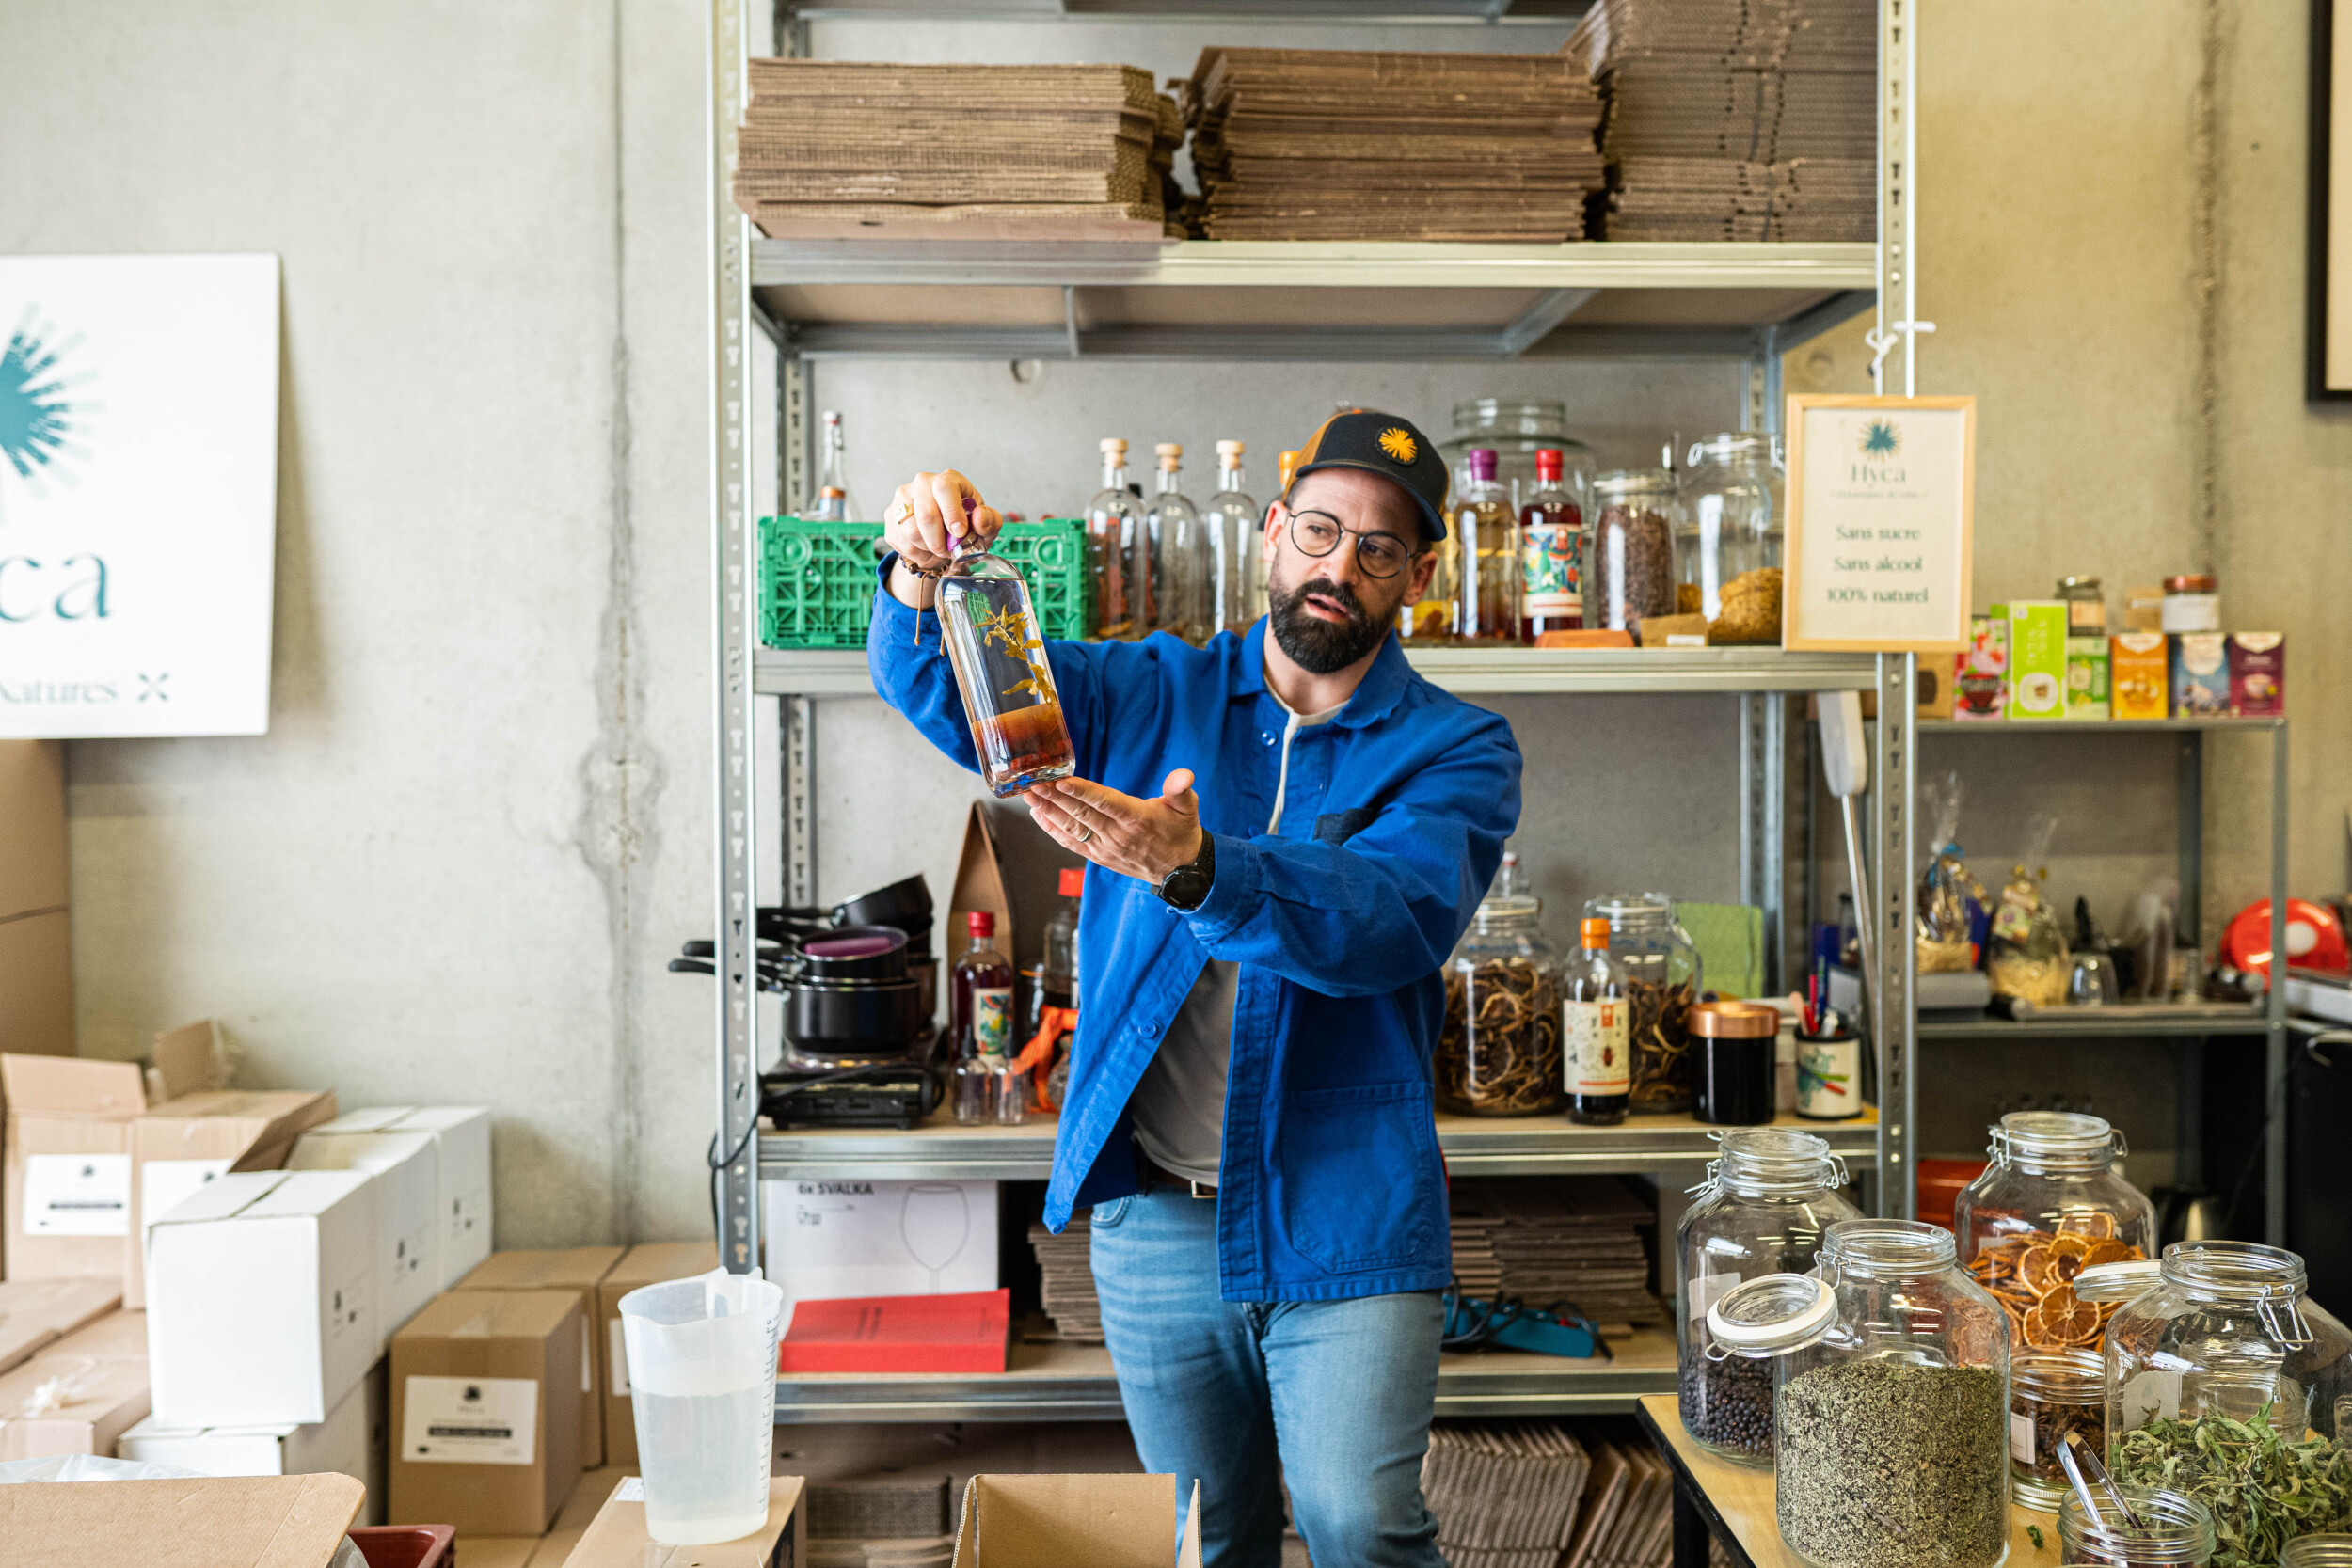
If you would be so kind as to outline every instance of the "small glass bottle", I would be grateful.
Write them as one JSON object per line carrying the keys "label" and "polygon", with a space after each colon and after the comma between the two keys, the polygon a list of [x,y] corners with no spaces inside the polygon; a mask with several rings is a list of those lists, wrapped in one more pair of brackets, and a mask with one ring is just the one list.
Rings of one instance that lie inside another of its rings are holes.
{"label": "small glass bottle", "polygon": [[802,517],[828,521],[858,520],[863,517],[848,490],[845,441],[842,416],[837,410],[823,413],[823,459],[814,491],[802,506]]}
{"label": "small glass bottle", "polygon": [[1681,515],[1675,477],[1664,469],[1614,470],[1594,482],[1594,523],[1587,536],[1583,594],[1586,628],[1637,632],[1645,616],[1674,614],[1677,604],[1676,544]]}
{"label": "small glass bottle", "polygon": [[995,1119],[995,1101],[998,1080],[993,1069],[976,1053],[967,1052],[956,1057],[950,1090],[951,1108],[956,1121],[961,1125],[973,1126],[988,1124]]}
{"label": "small glass bottle", "polygon": [[1468,454],[1471,484],[1454,505],[1449,533],[1457,541],[1459,571],[1454,629],[1456,640],[1464,644],[1510,645],[1519,641],[1523,578],[1519,531],[1508,492],[1496,479],[1496,452],[1478,448]]}
{"label": "small glass bottle", "polygon": [[1521,509],[1523,597],[1519,639],[1530,644],[1546,632],[1574,630],[1582,628],[1582,514],[1578,500],[1563,482],[1563,451],[1546,447],[1535,453],[1536,480]]}
{"label": "small glass bottle", "polygon": [[1567,1078],[1569,1121],[1581,1125],[1611,1126],[1624,1122],[1629,1106],[1630,1072],[1629,1007],[1624,969],[1609,955],[1611,926],[1607,918],[1588,917],[1581,922],[1581,951],[1568,964],[1562,983],[1564,1054]]}
{"label": "small glass bottle", "polygon": [[1037,783],[1068,777],[1074,771],[1074,752],[1027,589],[1016,566],[981,548],[956,553],[938,585],[937,610],[984,781],[997,798],[1017,794]]}
{"label": "small glass bottle", "polygon": [[1041,960],[1035,984],[1033,1012],[1025,1026],[1032,1037],[1042,1024],[1044,1008],[1074,1009],[1077,1005],[1077,935],[1084,874],[1082,867],[1063,867],[1058,874],[1057,891],[1062,900],[1043,928]]}
{"label": "small glass bottle", "polygon": [[1144,587],[1131,576],[1141,531],[1141,512],[1131,494],[1126,475],[1127,441],[1113,436],[1099,443],[1104,459],[1104,487],[1088,504],[1088,565],[1094,588],[1091,636],[1100,640],[1134,640],[1149,631],[1148,614],[1136,601]]}
{"label": "small glass bottle", "polygon": [[1205,520],[1180,489],[1182,445],[1163,442],[1157,446],[1157,490],[1143,518],[1150,565],[1148,596],[1154,609],[1152,629],[1168,631],[1197,646],[1205,643],[1216,628],[1215,590],[1216,554]]}
{"label": "small glass bottle", "polygon": [[1219,458],[1219,486],[1207,510],[1215,563],[1214,601],[1216,627],[1240,635],[1265,612],[1266,601],[1263,509],[1242,490],[1244,442],[1222,439],[1216,444]]}

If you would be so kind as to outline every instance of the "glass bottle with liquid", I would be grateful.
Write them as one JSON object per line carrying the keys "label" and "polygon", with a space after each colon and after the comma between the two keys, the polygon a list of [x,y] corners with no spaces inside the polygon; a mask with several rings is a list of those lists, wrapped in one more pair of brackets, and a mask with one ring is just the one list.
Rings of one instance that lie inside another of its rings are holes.
{"label": "glass bottle with liquid", "polygon": [[949,1029],[958,1062],[954,1087],[957,1120],[967,1123],[1000,1119],[997,1090],[1009,1062],[1012,1041],[1014,971],[1007,957],[993,945],[994,915],[988,911],[972,911],[965,917],[970,944],[951,968],[949,993]]}
{"label": "glass bottle with liquid", "polygon": [[1131,493],[1126,475],[1127,441],[1114,437],[1099,442],[1104,461],[1104,485],[1087,506],[1088,565],[1094,591],[1090,636],[1104,640],[1135,640],[1150,631],[1148,611],[1138,601],[1145,586],[1132,576],[1142,532],[1141,511]]}
{"label": "glass bottle with liquid", "polygon": [[1156,445],[1157,488],[1145,514],[1144,526],[1148,540],[1150,596],[1154,611],[1152,629],[1168,631],[1196,646],[1205,643],[1217,626],[1215,601],[1216,556],[1207,522],[1181,490],[1182,445],[1173,442]]}
{"label": "glass bottle with liquid", "polygon": [[1520,510],[1523,593],[1519,640],[1531,644],[1544,633],[1582,629],[1582,514],[1580,501],[1564,482],[1564,453],[1557,448],[1545,448],[1535,453],[1536,481]]}
{"label": "glass bottle with liquid", "polygon": [[1492,450],[1477,449],[1468,454],[1471,483],[1453,508],[1449,534],[1457,547],[1458,578],[1454,630],[1456,641],[1464,644],[1510,645],[1519,641],[1523,583],[1519,528],[1507,490],[1496,479],[1497,455]]}
{"label": "glass bottle with liquid", "polygon": [[1609,955],[1611,925],[1606,918],[1587,917],[1581,924],[1581,952],[1567,962],[1561,988],[1564,1010],[1563,1053],[1567,1079],[1569,1120],[1580,1125],[1611,1126],[1624,1122],[1629,1106],[1630,1082],[1629,999],[1624,968]]}
{"label": "glass bottle with liquid", "polygon": [[1219,487],[1207,508],[1214,559],[1214,601],[1216,628],[1242,634],[1266,610],[1266,576],[1262,546],[1264,515],[1255,501],[1243,491],[1243,441],[1223,439],[1216,444],[1219,458]]}
{"label": "glass bottle with liquid", "polygon": [[837,410],[823,413],[823,458],[815,487],[801,507],[800,516],[808,519],[829,521],[861,520],[864,515],[858,510],[848,489],[845,439],[842,416]]}
{"label": "glass bottle with liquid", "polygon": [[958,552],[938,584],[937,610],[985,783],[1000,798],[1019,793],[1034,784],[1070,776],[1074,770],[1074,753],[1025,583],[1013,564],[983,549]]}

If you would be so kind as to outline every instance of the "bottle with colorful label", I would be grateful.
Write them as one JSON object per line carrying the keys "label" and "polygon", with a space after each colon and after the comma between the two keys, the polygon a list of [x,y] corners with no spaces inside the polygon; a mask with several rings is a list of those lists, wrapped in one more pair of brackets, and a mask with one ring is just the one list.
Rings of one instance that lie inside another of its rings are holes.
{"label": "bottle with colorful label", "polygon": [[1629,1106],[1630,1076],[1629,1000],[1624,968],[1609,954],[1611,925],[1607,918],[1594,917],[1581,921],[1581,951],[1568,965],[1563,981],[1564,1013],[1563,1052],[1567,1078],[1569,1120],[1581,1125],[1606,1126],[1623,1123]]}
{"label": "bottle with colorful label", "polygon": [[1519,640],[1529,643],[1547,632],[1582,629],[1581,589],[1582,515],[1576,499],[1563,482],[1563,451],[1544,448],[1535,453],[1537,480],[1521,509],[1523,596]]}

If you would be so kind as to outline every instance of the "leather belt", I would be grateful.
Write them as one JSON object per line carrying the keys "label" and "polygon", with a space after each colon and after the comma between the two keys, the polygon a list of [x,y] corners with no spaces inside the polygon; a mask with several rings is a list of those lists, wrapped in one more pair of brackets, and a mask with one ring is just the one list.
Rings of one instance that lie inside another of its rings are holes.
{"label": "leather belt", "polygon": [[1214,1200],[1217,1194],[1216,1184],[1193,1180],[1168,1172],[1151,1160],[1138,1142],[1134,1147],[1134,1155],[1138,1175],[1146,1190],[1155,1186],[1168,1186],[1186,1191],[1195,1199]]}

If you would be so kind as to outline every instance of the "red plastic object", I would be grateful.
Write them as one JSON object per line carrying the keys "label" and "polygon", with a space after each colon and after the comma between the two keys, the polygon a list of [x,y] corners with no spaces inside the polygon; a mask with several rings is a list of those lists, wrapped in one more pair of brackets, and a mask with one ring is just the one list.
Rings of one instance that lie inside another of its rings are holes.
{"label": "red plastic object", "polygon": [[1987,1162],[1946,1159],[1923,1159],[1917,1162],[1916,1196],[1917,1218],[1948,1229],[1954,1227],[1955,1201],[1960,1192],[1987,1169]]}
{"label": "red plastic object", "polygon": [[456,1568],[455,1530],[448,1525],[414,1525],[385,1527],[358,1527],[346,1531],[371,1568]]}
{"label": "red plastic object", "polygon": [[[2289,897],[2286,928],[2289,966],[2333,973],[2352,972],[2352,946],[2333,911],[2306,899]],[[2218,950],[2221,962],[2241,972],[2268,975],[2270,961],[2270,902],[2266,897],[2248,906],[2228,923]]]}
{"label": "red plastic object", "polygon": [[951,1294],[802,1301],[794,1306],[790,1325],[779,1347],[779,1375],[834,1372],[932,1373],[1000,1373],[1006,1370],[1009,1352],[1009,1289]]}

